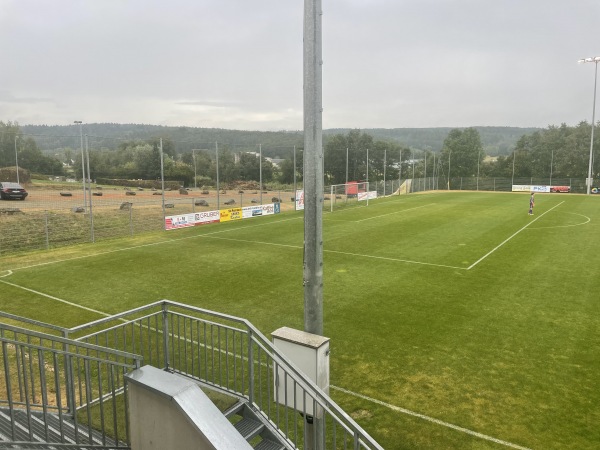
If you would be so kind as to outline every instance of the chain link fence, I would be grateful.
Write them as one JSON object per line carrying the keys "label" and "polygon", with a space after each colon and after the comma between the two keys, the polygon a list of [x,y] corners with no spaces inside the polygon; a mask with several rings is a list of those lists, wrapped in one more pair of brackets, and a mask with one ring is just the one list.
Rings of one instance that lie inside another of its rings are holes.
{"label": "chain link fence", "polygon": [[169,216],[279,202],[282,211],[294,209],[294,190],[268,189],[261,191],[227,190],[177,189],[163,192],[156,190],[93,186],[85,191],[76,185],[55,189],[32,185],[28,188],[29,194],[25,201],[11,200],[0,200],[0,224],[2,228],[0,235],[0,256],[16,252],[45,249],[136,235],[148,232],[164,230],[164,217]]}

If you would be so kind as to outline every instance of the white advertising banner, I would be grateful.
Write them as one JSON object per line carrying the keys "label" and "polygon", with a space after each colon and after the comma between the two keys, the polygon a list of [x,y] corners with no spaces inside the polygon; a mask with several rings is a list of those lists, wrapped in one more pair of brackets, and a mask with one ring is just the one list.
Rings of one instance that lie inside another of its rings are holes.
{"label": "white advertising banner", "polygon": [[534,185],[512,185],[512,191],[515,192],[540,192],[545,193],[550,192],[550,186]]}
{"label": "white advertising banner", "polygon": [[195,222],[194,213],[176,216],[171,216],[165,217],[165,228],[168,230],[194,226]]}
{"label": "white advertising banner", "polygon": [[295,202],[295,209],[298,210],[304,210],[304,191],[302,190],[298,190],[296,191]]}
{"label": "white advertising banner", "polygon": [[217,210],[212,210],[214,211],[200,212],[194,214],[195,225],[201,225],[211,223],[220,222],[220,212]]}
{"label": "white advertising banner", "polygon": [[358,195],[358,201],[365,201],[371,199],[376,199],[377,197],[377,191],[370,191],[368,192],[359,192]]}

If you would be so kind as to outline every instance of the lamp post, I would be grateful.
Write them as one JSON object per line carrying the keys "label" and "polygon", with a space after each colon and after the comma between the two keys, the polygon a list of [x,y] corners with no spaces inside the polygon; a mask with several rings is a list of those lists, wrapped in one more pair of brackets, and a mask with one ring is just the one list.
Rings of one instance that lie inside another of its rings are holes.
{"label": "lamp post", "polygon": [[592,176],[593,154],[594,131],[595,119],[596,91],[597,83],[598,64],[600,61],[600,56],[596,56],[578,60],[578,63],[595,63],[594,91],[593,98],[593,108],[591,128],[591,134],[590,149],[589,162],[587,186],[587,193],[589,196],[591,192]]}
{"label": "lamp post", "polygon": [[87,209],[86,192],[86,179],[85,162],[83,144],[82,121],[74,121],[75,124],[79,124],[80,132],[80,142],[82,161],[82,175],[83,195],[83,199],[84,209]]}
{"label": "lamp post", "polygon": [[20,184],[19,173],[18,158],[17,147],[17,143],[18,135],[15,135],[15,154],[16,170],[16,174],[17,184]]}

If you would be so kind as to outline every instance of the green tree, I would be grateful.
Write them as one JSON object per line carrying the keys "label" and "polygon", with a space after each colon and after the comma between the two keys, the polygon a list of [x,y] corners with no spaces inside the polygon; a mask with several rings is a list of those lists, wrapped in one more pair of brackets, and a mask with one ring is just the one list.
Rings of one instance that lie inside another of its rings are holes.
{"label": "green tree", "polygon": [[477,171],[478,163],[481,164],[485,156],[478,131],[474,128],[468,128],[464,130],[453,129],[449,132],[447,137],[444,142],[441,154],[442,163],[449,172],[449,177],[458,177],[477,176]]}

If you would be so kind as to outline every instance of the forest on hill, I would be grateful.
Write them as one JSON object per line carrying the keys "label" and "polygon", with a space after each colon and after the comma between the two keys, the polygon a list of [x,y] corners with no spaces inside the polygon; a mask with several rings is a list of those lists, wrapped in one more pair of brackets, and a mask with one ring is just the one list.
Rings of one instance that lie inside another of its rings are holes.
{"label": "forest on hill", "polygon": [[[68,125],[20,125],[22,133],[33,138],[43,153],[51,153],[58,149],[80,147],[80,132],[88,137],[90,144],[97,148],[115,149],[123,142],[136,140],[145,141],[158,138],[172,141],[176,153],[181,154],[190,152],[194,149],[214,149],[216,143],[235,152],[256,151],[260,146],[264,156],[272,158],[289,158],[295,148],[303,148],[303,135],[301,131],[248,131],[211,128],[179,127],[137,124],[92,123],[82,125],[81,131],[78,124]],[[391,129],[373,128],[359,131],[371,135],[375,140],[394,143],[410,149],[437,152],[441,151],[444,142],[452,128],[395,128]],[[518,140],[525,135],[529,135],[541,129],[535,128],[503,127],[474,127],[479,133],[485,153],[490,156],[509,155],[514,149]],[[352,129],[327,129],[323,131],[324,146],[331,136],[348,133]]]}

